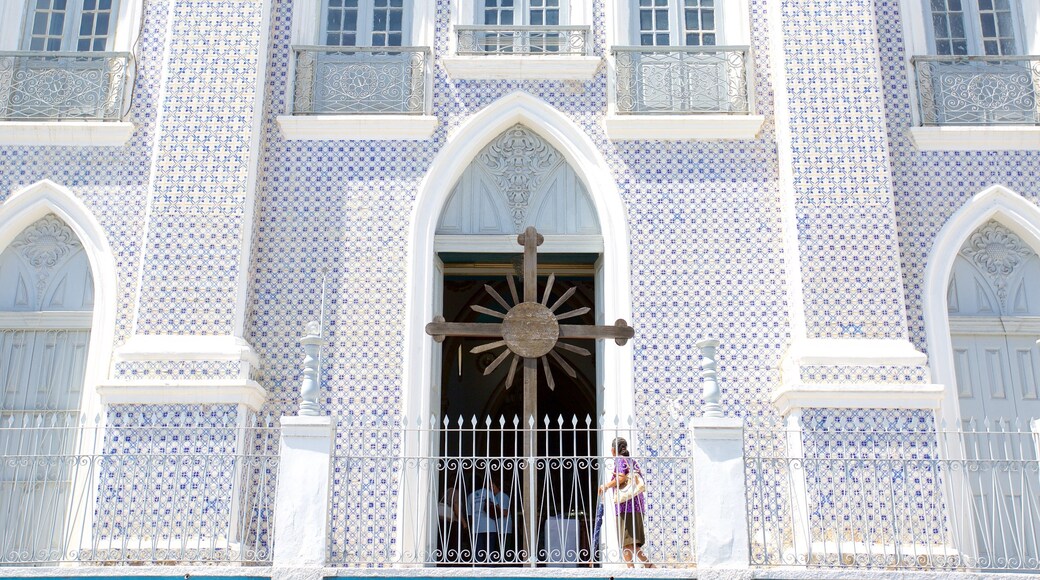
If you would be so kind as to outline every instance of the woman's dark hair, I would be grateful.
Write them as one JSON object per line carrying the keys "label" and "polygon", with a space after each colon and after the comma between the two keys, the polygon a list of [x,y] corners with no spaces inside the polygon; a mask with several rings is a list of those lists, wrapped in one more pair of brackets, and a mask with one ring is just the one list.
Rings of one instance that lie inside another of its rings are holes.
{"label": "woman's dark hair", "polygon": [[629,457],[628,444],[624,438],[620,437],[616,437],[611,443],[611,447],[615,454],[620,456]]}

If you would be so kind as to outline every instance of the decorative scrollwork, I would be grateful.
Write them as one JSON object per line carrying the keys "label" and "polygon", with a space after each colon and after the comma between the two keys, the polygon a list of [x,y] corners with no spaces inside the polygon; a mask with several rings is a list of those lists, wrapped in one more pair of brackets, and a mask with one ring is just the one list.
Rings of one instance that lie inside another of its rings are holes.
{"label": "decorative scrollwork", "polygon": [[748,49],[744,47],[656,47],[652,48],[615,48],[617,113],[716,113],[747,114],[749,110],[747,78]]}
{"label": "decorative scrollwork", "polygon": [[0,95],[7,97],[0,100],[0,119],[45,119],[50,120],[73,119],[113,120],[121,118],[123,100],[129,77],[131,55],[123,53],[46,53],[23,51],[0,51]]}
{"label": "decorative scrollwork", "polygon": [[382,113],[421,114],[425,111],[426,68],[429,49],[410,48],[313,47],[296,47],[295,52],[297,61],[294,96],[294,114],[378,114]]}

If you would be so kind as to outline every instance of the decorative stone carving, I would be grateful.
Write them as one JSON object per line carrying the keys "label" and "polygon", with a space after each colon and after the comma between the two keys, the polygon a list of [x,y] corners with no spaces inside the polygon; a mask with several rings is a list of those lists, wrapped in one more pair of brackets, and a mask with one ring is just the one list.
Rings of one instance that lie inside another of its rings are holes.
{"label": "decorative stone carving", "polygon": [[496,181],[501,191],[505,193],[509,204],[514,226],[518,233],[526,222],[531,194],[544,180],[560,161],[562,155],[540,137],[522,125],[517,124],[497,138],[479,157],[484,168]]}
{"label": "decorative stone carving", "polygon": [[960,253],[986,275],[995,291],[1002,308],[1006,307],[1008,294],[1007,285],[1008,280],[1018,267],[1035,254],[1021,238],[995,221],[991,221],[971,235],[961,250]]}
{"label": "decorative stone carving", "polygon": [[25,263],[35,271],[37,301],[42,299],[51,281],[51,277],[58,267],[83,246],[71,228],[55,215],[49,214],[28,227],[13,241],[11,246]]}

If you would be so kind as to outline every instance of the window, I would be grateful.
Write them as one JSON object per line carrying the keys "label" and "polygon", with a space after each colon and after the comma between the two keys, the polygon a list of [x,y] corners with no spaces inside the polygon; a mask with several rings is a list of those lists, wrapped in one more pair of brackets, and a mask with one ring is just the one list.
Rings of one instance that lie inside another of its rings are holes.
{"label": "window", "polygon": [[506,26],[519,25],[542,26],[559,26],[565,21],[561,0],[483,0],[480,10],[483,14],[478,16],[477,21],[489,26]]}
{"label": "window", "polygon": [[104,51],[108,50],[113,34],[115,18],[117,14],[116,0],[32,0],[26,14],[26,21],[22,45],[23,50],[56,52],[61,51],[69,52]]}
{"label": "window", "polygon": [[326,45],[335,46],[402,46],[404,40],[408,35],[405,29],[406,21],[406,0],[325,0],[323,15],[321,37]]}
{"label": "window", "polygon": [[1011,0],[928,0],[932,26],[932,49],[936,55],[976,55],[1005,56],[1018,54],[1019,48],[1016,38],[1017,21],[1018,16],[1012,8]]}
{"label": "window", "polygon": [[718,10],[715,0],[638,0],[636,19],[633,19],[636,37],[635,43],[642,46],[665,46],[674,45],[697,46],[712,46],[718,43]]}

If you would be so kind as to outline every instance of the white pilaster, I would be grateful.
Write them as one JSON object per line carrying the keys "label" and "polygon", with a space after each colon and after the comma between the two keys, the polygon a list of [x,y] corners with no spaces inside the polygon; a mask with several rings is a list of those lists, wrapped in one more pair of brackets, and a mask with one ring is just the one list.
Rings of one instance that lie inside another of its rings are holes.
{"label": "white pilaster", "polygon": [[323,566],[325,560],[329,496],[329,470],[336,430],[336,420],[330,417],[282,416],[278,485],[275,510],[275,537],[279,539],[274,545],[273,566],[298,568]]}
{"label": "white pilaster", "polygon": [[746,517],[745,470],[743,454],[743,429],[741,419],[719,418],[697,418],[692,421],[694,492],[695,497],[697,560],[698,568],[747,568],[749,564],[749,537]]}

